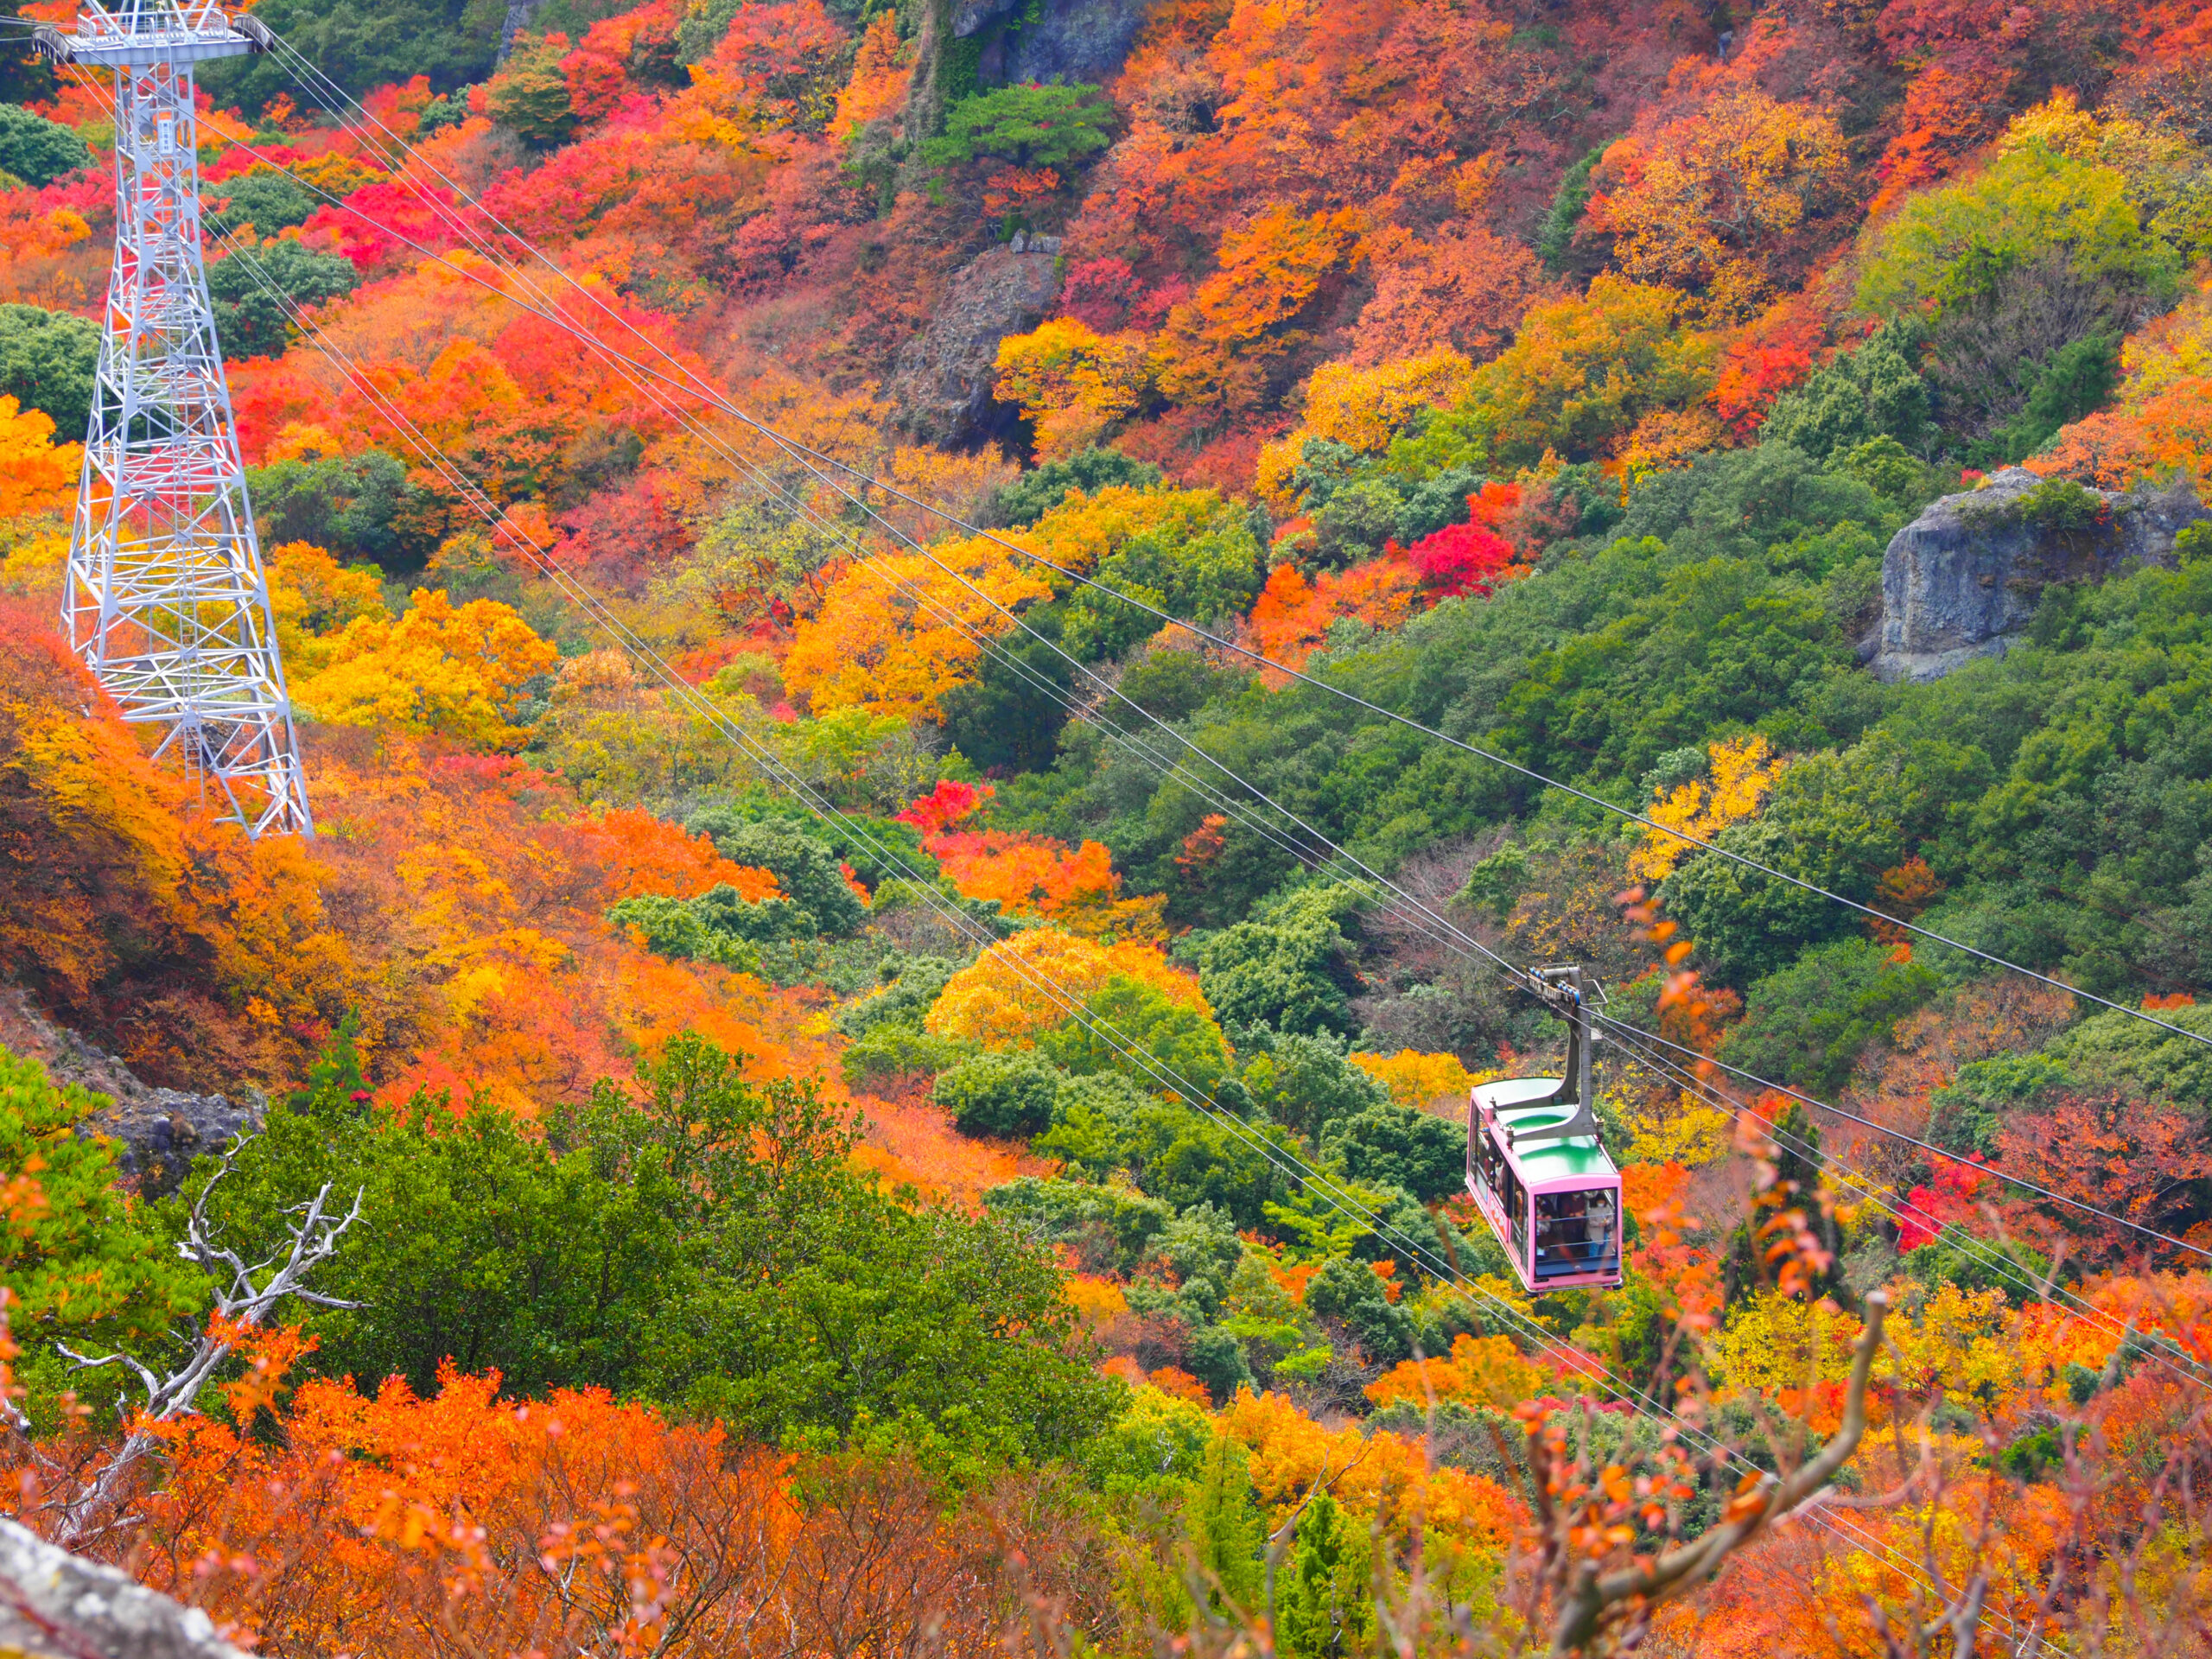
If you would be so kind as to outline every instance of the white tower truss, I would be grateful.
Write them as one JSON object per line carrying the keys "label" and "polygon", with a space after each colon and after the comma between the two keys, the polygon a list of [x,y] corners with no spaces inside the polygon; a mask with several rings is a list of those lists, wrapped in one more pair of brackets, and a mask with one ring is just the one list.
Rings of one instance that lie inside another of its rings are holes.
{"label": "white tower truss", "polygon": [[292,719],[201,256],[194,66],[200,60],[265,49],[271,40],[264,24],[186,0],[128,0],[111,10],[84,4],[73,35],[42,28],[35,43],[55,61],[111,70],[115,86],[117,227],[99,366],[64,590],[62,621],[73,648],[131,721],[161,729],[157,753],[181,766],[210,803],[251,832],[313,832]]}

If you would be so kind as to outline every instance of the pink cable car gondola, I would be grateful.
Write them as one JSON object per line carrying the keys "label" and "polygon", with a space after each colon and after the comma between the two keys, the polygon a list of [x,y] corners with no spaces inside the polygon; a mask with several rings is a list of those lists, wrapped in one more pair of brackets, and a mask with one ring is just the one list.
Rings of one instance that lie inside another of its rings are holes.
{"label": "pink cable car gondola", "polygon": [[1471,1092],[1466,1185],[1480,1212],[1508,1255],[1522,1286],[1535,1293],[1621,1284],[1621,1185],[1618,1172],[1605,1148],[1593,1109],[1589,993],[1580,967],[1537,971],[1548,1001],[1569,1025],[1569,1045],[1564,1077],[1510,1078],[1478,1085]]}

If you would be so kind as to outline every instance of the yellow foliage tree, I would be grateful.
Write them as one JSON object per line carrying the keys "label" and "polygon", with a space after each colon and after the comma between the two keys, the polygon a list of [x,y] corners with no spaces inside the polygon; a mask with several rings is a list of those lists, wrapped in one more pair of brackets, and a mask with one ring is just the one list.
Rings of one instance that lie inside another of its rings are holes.
{"label": "yellow foliage tree", "polygon": [[1489,1080],[1501,1073],[1473,1074],[1451,1053],[1427,1053],[1408,1049],[1389,1056],[1358,1052],[1348,1056],[1351,1063],[1387,1086],[1395,1103],[1418,1110],[1447,1096],[1465,1107],[1470,1090],[1480,1082]]}
{"label": "yellow foliage tree", "polygon": [[998,397],[1019,404],[1025,416],[1035,423],[1039,458],[1049,460],[1075,454],[1099,437],[1112,423],[1135,410],[1150,382],[1152,369],[1148,347],[1142,337],[1129,334],[1103,335],[1071,318],[1054,318],[1027,334],[1009,336],[1001,341],[996,364]]}
{"label": "yellow foliage tree", "polygon": [[294,687],[294,702],[302,714],[322,721],[446,736],[479,747],[504,748],[519,745],[528,733],[513,723],[527,682],[555,667],[559,653],[508,606],[485,599],[454,607],[446,592],[416,589],[408,611],[395,622],[386,614],[359,614],[330,642],[327,665]]}
{"label": "yellow foliage tree", "polygon": [[1352,1519],[1355,1534],[1375,1529],[1406,1547],[1415,1535],[1421,1540],[1424,1570],[1457,1599],[1470,1599],[1495,1572],[1518,1519],[1516,1501],[1492,1480],[1457,1469],[1433,1465],[1421,1443],[1387,1432],[1363,1437],[1356,1425],[1329,1428],[1304,1414],[1285,1394],[1241,1389],[1217,1419],[1221,1430],[1249,1449],[1252,1486],[1271,1528],[1290,1516],[1322,1482]]}
{"label": "yellow foliage tree", "polygon": [[1726,827],[1757,815],[1787,765],[1786,760],[1773,755],[1764,737],[1753,734],[1709,747],[1709,778],[1680,785],[1647,809],[1647,816],[1664,828],[1646,830],[1646,842],[1630,855],[1630,872],[1642,880],[1656,880],[1668,876],[1694,845],[1684,835],[1708,842]]}
{"label": "yellow foliage tree", "polygon": [[1289,436],[1265,446],[1259,455],[1255,483],[1259,493],[1278,513],[1292,513],[1298,506],[1291,481],[1309,441],[1324,438],[1366,453],[1380,453],[1421,409],[1450,407],[1465,394],[1472,379],[1473,364],[1459,352],[1445,349],[1371,367],[1341,362],[1324,365],[1311,376],[1302,423]]}
{"label": "yellow foliage tree", "polygon": [[1592,219],[1617,234],[1616,262],[1628,276],[1702,294],[1715,319],[1744,316],[1771,289],[1774,259],[1808,216],[1837,195],[1849,164],[1847,143],[1834,118],[1811,104],[1779,102],[1753,86],[1737,86],[1644,139],[1624,138],[1608,151],[1591,209]]}
{"label": "yellow foliage tree", "polygon": [[1678,1162],[1694,1167],[1713,1161],[1731,1151],[1736,1116],[1732,1109],[1687,1091],[1681,1093],[1624,1091],[1611,1096],[1631,1135],[1627,1155],[1638,1164]]}
{"label": "yellow foliage tree", "polygon": [[[2008,1326],[2009,1306],[2002,1290],[1966,1291],[1947,1281],[1913,1309],[1895,1313],[1885,1327],[1884,1348],[1875,1361],[1874,1376],[1895,1389],[1899,1410],[1908,1414],[1937,1398],[1967,1408],[1987,1408],[2019,1386],[2024,1359]],[[1768,1394],[1840,1383],[1847,1376],[1859,1321],[1831,1304],[1796,1300],[1774,1290],[1763,1290],[1736,1305],[1724,1330],[1707,1342],[1707,1360],[1716,1378],[1732,1388]]]}
{"label": "yellow foliage tree", "polygon": [[342,567],[333,554],[308,542],[290,542],[270,549],[265,563],[270,603],[284,664],[293,678],[310,677],[328,665],[336,650],[336,639],[355,620],[365,617],[388,622],[390,618],[376,573],[372,569]]}
{"label": "yellow foliage tree", "polygon": [[1211,1018],[1211,1012],[1193,976],[1171,964],[1159,950],[1133,942],[1108,942],[1077,937],[1056,927],[1039,927],[993,945],[977,961],[954,976],[925,1018],[926,1029],[934,1034],[976,1041],[994,1049],[1027,1045],[1070,1018],[1069,1000],[1079,1006],[1117,975],[1157,988],[1173,1001]]}
{"label": "yellow foliage tree", "polygon": [[817,715],[847,707],[899,717],[939,718],[944,695],[973,679],[984,639],[998,637],[1014,626],[1006,610],[1050,595],[1052,589],[1031,565],[984,537],[941,542],[925,555],[887,552],[849,568],[831,584],[817,614],[800,622],[782,669],[786,690],[806,696]]}
{"label": "yellow foliage tree", "polygon": [[1417,1358],[1403,1362],[1366,1388],[1367,1395],[1378,1408],[1402,1402],[1425,1408],[1431,1401],[1452,1401],[1507,1410],[1543,1391],[1551,1373],[1524,1357],[1510,1337],[1462,1334],[1454,1338],[1449,1360]]}
{"label": "yellow foliage tree", "polygon": [[1946,1281],[1933,1293],[1909,1319],[1892,1320],[1884,1356],[1877,1362],[1876,1375],[1892,1382],[1901,1395],[1924,1403],[1940,1395],[1946,1402],[1971,1409],[1990,1408],[2018,1387],[2023,1358],[2008,1327],[2010,1310],[2005,1292],[1995,1287],[1972,1292]]}
{"label": "yellow foliage tree", "polygon": [[82,457],[81,443],[54,444],[55,423],[42,410],[23,408],[14,396],[0,395],[0,519],[67,511],[73,500]]}
{"label": "yellow foliage tree", "polygon": [[[1715,1379],[1730,1389],[1768,1395],[1842,1382],[1848,1375],[1860,1322],[1831,1304],[1801,1300],[1763,1288],[1736,1304],[1724,1328],[1707,1340],[1706,1362]],[[1904,1320],[1891,1321],[1892,1337]]]}
{"label": "yellow foliage tree", "polygon": [[1052,596],[1071,584],[1044,566],[1007,550],[1002,542],[1029,550],[1060,569],[1084,575],[1141,533],[1164,531],[1186,539],[1220,515],[1222,502],[1212,492],[1147,490],[1111,485],[1093,494],[1073,492],[1028,531],[940,542],[927,553],[882,553],[844,570],[829,585],[818,612],[799,622],[782,669],[786,690],[806,696],[816,715],[850,706],[904,719],[939,717],[944,695],[972,680],[982,654],[982,639],[999,637],[1014,626],[1004,611]]}
{"label": "yellow foliage tree", "polygon": [[1715,334],[1683,326],[1691,302],[1672,287],[1639,283],[1609,272],[1593,279],[1586,294],[1535,306],[1525,315],[1513,346],[1477,371],[1465,414],[1489,435],[1493,454],[1506,465],[1535,465],[1550,449],[1571,458],[1611,452],[1645,415],[1660,407],[1686,408],[1703,397],[1713,383],[1719,355]]}

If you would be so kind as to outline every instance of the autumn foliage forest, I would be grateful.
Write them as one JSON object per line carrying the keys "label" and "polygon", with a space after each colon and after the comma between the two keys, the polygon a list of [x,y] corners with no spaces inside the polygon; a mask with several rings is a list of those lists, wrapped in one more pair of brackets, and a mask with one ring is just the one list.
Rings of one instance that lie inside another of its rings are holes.
{"label": "autumn foliage forest", "polygon": [[[54,631],[114,230],[108,89],[18,51],[68,0],[0,8],[0,1139],[12,1513],[276,1654],[1486,1653],[1529,1648],[1694,1655],[2186,1654],[2212,1643],[2212,530],[2185,530],[2171,560],[2047,590],[2016,648],[1923,685],[1869,674],[1887,543],[1931,503],[2023,463],[2051,521],[2092,523],[2108,490],[2212,486],[2212,8],[2197,0],[1037,0],[260,1],[283,51],[205,66],[198,128],[207,262],[317,832],[250,841],[150,753]],[[1481,955],[1593,973],[1617,1013],[1679,1047],[1599,1046],[1600,1117],[1624,1179],[1624,1283],[1529,1296],[1465,1192],[1468,1089],[1559,1065],[1567,1029]],[[181,1124],[215,1094],[261,1123],[238,1144],[124,1130],[105,1092]],[[1713,1559],[1665,1592],[1592,1588],[1702,1543]],[[1774,1495],[1833,1445],[1834,1486],[1791,1518]],[[257,1300],[232,1268],[287,1256],[299,1274]]]}

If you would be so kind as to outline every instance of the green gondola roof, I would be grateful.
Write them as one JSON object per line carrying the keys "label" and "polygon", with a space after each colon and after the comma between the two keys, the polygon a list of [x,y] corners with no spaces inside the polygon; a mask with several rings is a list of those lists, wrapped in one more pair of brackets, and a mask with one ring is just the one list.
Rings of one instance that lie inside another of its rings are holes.
{"label": "green gondola roof", "polygon": [[[1510,1149],[1513,1160],[1530,1183],[1573,1177],[1613,1178],[1618,1174],[1615,1164],[1592,1136],[1579,1136],[1523,1143]],[[1523,1131],[1563,1122],[1572,1110],[1547,1103],[1527,1106],[1502,1106],[1496,1113],[1501,1128]]]}

